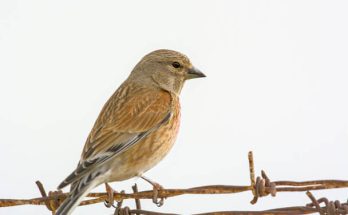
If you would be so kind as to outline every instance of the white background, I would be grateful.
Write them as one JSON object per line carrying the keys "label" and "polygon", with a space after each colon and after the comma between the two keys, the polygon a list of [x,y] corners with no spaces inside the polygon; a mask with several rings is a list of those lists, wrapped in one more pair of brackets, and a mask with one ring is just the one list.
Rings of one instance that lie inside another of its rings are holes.
{"label": "white background", "polygon": [[[146,175],[168,188],[182,188],[212,184],[247,185],[249,181],[247,155],[248,150],[254,150],[257,172],[265,168],[272,180],[348,179],[347,163],[348,139],[348,26],[348,1],[293,0],[289,1],[160,1],[54,1],[0,0],[0,198],[30,198],[40,196],[34,182],[41,179],[47,190],[53,190],[76,166],[85,140],[103,104],[122,82],[141,57],[151,51],[161,48],[178,50],[188,55],[196,66],[202,70],[208,77],[187,82],[182,93],[182,124],[177,143],[169,155]],[[186,214],[219,210],[258,210],[284,206],[303,205],[309,201],[304,193],[278,193],[277,198],[265,197],[254,206],[248,204],[252,197],[250,192],[235,195],[183,196],[168,199],[162,208],[158,208],[149,201],[142,201],[145,209]],[[44,206],[23,206],[0,209],[0,214],[51,214]],[[113,214],[112,210],[100,204],[77,208],[74,214]],[[347,189],[313,192],[317,196],[344,201],[348,198]],[[134,179],[125,182],[112,184],[115,189],[129,191]],[[150,186],[139,180],[141,190],[150,189]],[[133,201],[125,201],[127,205],[133,206]],[[103,191],[104,187],[100,186],[98,190]]]}

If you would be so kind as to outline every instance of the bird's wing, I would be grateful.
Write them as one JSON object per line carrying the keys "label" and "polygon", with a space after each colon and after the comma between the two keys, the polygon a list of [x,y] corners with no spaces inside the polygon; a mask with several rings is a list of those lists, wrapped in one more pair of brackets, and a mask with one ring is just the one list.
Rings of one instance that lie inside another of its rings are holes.
{"label": "bird's wing", "polygon": [[80,162],[76,170],[72,173],[59,185],[58,190],[77,180],[94,169],[127,149],[152,132],[168,122],[172,115],[171,108],[171,94],[165,91],[128,86],[124,87],[120,87],[104,106],[90,134],[85,145]]}

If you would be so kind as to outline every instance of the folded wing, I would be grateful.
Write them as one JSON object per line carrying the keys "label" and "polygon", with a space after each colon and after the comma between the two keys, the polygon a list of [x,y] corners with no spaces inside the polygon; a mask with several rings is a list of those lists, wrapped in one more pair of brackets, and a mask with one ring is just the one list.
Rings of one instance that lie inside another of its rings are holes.
{"label": "folded wing", "polygon": [[172,115],[171,104],[171,94],[165,91],[156,90],[128,85],[125,87],[120,87],[108,101],[103,108],[87,140],[78,166],[75,171],[68,176],[58,187],[58,190],[78,180],[108,161],[128,149],[135,144],[140,143],[142,139],[168,122]]}

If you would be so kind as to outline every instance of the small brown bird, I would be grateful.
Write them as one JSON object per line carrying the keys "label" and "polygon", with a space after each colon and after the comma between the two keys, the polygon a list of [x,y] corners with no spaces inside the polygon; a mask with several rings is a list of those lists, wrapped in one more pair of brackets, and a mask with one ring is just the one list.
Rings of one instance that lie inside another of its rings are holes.
{"label": "small brown bird", "polygon": [[186,56],[178,52],[170,50],[157,50],[146,55],[135,67],[129,76],[103,107],[86,141],[78,167],[57,188],[61,189],[70,184],[71,188],[69,195],[58,209],[56,215],[63,215],[70,214],[91,189],[103,183],[126,180],[136,176],[140,176],[159,162],[168,153],[176,139],[180,122],[180,110],[179,95],[186,80],[206,76],[194,67]]}

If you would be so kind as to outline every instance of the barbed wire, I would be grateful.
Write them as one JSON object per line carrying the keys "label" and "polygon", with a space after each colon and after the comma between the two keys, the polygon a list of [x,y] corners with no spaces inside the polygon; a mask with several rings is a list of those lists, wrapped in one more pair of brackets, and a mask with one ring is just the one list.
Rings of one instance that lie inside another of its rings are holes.
{"label": "barbed wire", "polygon": [[[200,214],[229,214],[233,215],[238,214],[242,215],[247,214],[266,214],[270,215],[277,214],[305,214],[318,213],[328,215],[335,215],[348,214],[348,203],[341,204],[339,201],[330,201],[325,198],[315,199],[313,194],[308,191],[341,188],[348,188],[348,181],[342,180],[324,180],[298,181],[272,181],[262,169],[261,176],[255,177],[255,173],[253,153],[249,151],[248,155],[249,165],[250,185],[241,186],[233,185],[213,185],[196,187],[185,189],[162,189],[155,193],[153,190],[143,191],[139,191],[136,183],[132,188],[134,193],[114,192],[113,199],[117,202],[117,206],[110,204],[106,205],[112,205],[116,208],[114,214],[121,215],[146,214],[146,215],[169,214],[174,213],[160,213],[141,209],[140,199],[147,199],[160,198],[167,198],[187,194],[232,194],[249,191],[253,193],[253,198],[250,203],[255,204],[260,197],[264,197],[270,195],[274,197],[280,192],[305,192],[312,202],[304,206],[299,206],[273,209],[262,211],[219,211]],[[47,194],[41,182],[37,180],[36,184],[41,194],[41,197],[29,199],[0,199],[0,207],[6,207],[24,205],[44,205],[54,214],[56,210],[64,200],[68,194],[61,191],[51,191]],[[81,202],[79,206],[94,204],[107,201],[109,196],[107,192],[101,192],[97,193],[90,193],[87,195],[88,199]],[[134,199],[136,202],[136,209],[131,209],[127,207],[122,207],[123,200]],[[323,202],[325,206],[319,206]]]}

